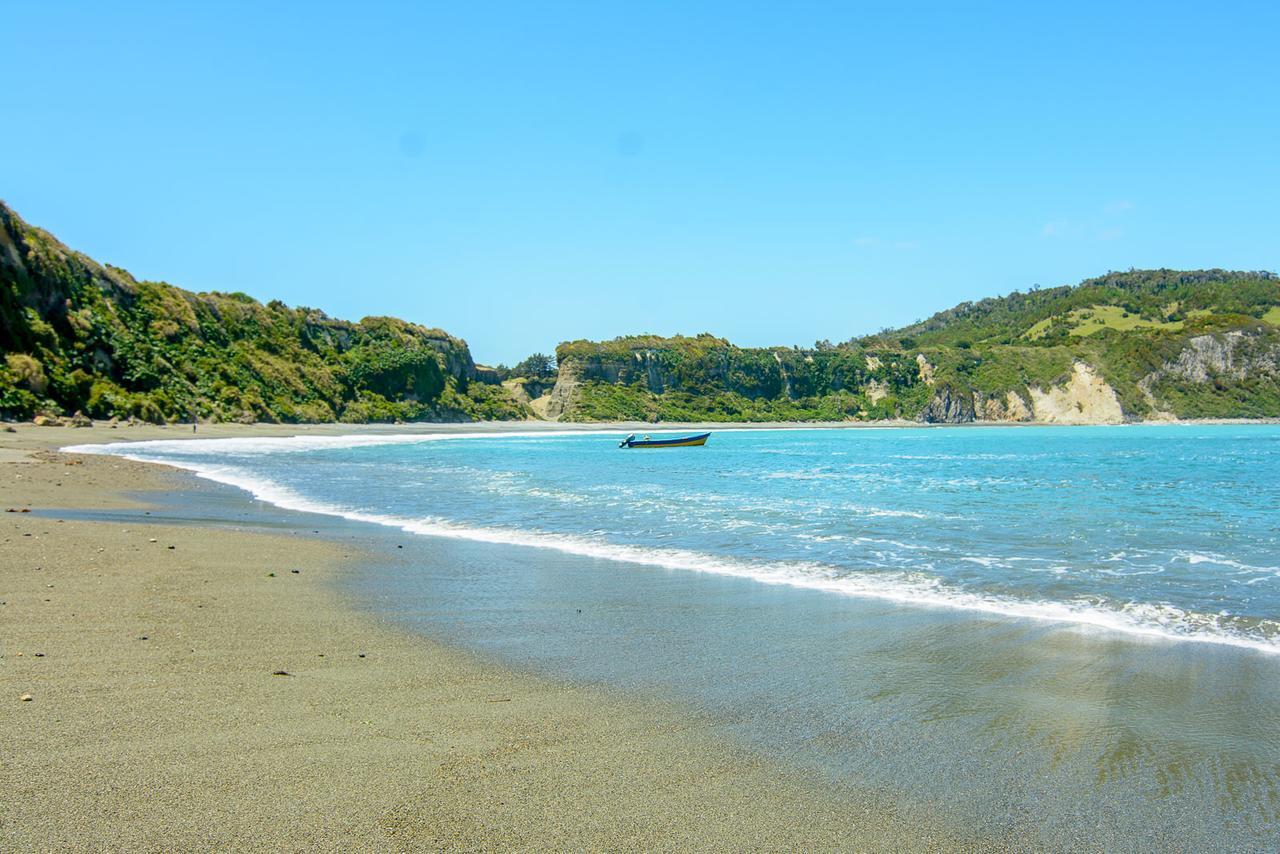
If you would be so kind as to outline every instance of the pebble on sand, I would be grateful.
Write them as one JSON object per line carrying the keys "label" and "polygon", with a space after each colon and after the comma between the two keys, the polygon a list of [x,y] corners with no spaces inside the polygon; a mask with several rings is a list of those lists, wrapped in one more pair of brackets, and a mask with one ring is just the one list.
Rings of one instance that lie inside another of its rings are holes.
{"label": "pebble on sand", "polygon": [[19,696],[19,700],[22,702],[30,702],[34,700],[33,694],[25,693]]}
{"label": "pebble on sand", "polygon": [[294,675],[285,670],[276,670],[271,674],[274,676],[291,676]]}

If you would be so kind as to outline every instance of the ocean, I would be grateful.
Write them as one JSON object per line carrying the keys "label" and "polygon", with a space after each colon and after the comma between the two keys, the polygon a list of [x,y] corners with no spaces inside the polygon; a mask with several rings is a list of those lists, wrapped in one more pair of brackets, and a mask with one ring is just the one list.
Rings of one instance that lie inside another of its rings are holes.
{"label": "ocean", "polygon": [[641,692],[696,708],[729,738],[847,785],[894,791],[902,801],[939,804],[967,823],[1020,834],[1030,846],[1073,847],[1072,840],[1108,847],[1270,849],[1280,835],[1280,425],[1165,425],[1104,427],[716,430],[705,448],[620,451],[621,431],[330,436],[162,441],[77,448],[178,465],[281,508],[378,526],[410,549],[402,563],[354,572],[350,588],[370,609],[425,634],[546,675]]}

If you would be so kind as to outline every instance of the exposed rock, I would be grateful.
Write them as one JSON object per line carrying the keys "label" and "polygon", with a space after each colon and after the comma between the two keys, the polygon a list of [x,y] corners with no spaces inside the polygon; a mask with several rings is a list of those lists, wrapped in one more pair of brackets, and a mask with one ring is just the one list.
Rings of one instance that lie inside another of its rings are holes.
{"label": "exposed rock", "polygon": [[547,420],[559,420],[567,410],[571,408],[581,382],[581,372],[576,364],[561,364],[557,377],[556,383],[549,395],[549,399],[543,408],[544,416]]}
{"label": "exposed rock", "polygon": [[987,395],[940,385],[917,419],[924,423],[968,423],[976,420],[1006,422],[1032,422],[1074,424],[1121,423],[1126,419],[1114,390],[1088,364],[1077,362],[1069,379],[1065,384],[1047,389],[1029,388],[1030,404],[1017,392],[1009,391],[1002,395]]}
{"label": "exposed rock", "polygon": [[940,387],[920,414],[918,420],[924,423],[967,423],[975,420],[973,394],[956,391],[947,386]]}
{"label": "exposed rock", "polygon": [[491,367],[476,364],[473,365],[474,379],[479,382],[489,385],[498,385],[503,383],[497,370]]}
{"label": "exposed rock", "polygon": [[1092,367],[1082,362],[1075,362],[1071,377],[1065,385],[1052,387],[1046,390],[1035,387],[1029,388],[1036,421],[1047,423],[1079,424],[1121,423],[1126,419],[1114,389],[1097,374]]}
{"label": "exposed rock", "polygon": [[529,407],[538,418],[548,420],[547,410],[551,402],[550,392],[554,386],[548,382],[532,378],[518,378],[501,382],[502,387],[508,391],[517,403]]}
{"label": "exposed rock", "polygon": [[60,419],[54,416],[41,414],[34,417],[32,423],[36,426],[62,426],[62,423]]}
{"label": "exposed rock", "polygon": [[1231,331],[1219,338],[1212,335],[1202,335],[1190,339],[1176,361],[1164,368],[1164,373],[1199,383],[1208,382],[1213,375],[1226,375],[1236,379],[1243,378],[1244,368],[1235,364],[1235,352],[1243,336],[1241,331]]}
{"label": "exposed rock", "polygon": [[1034,414],[1028,403],[1024,400],[1022,396],[1013,391],[1009,391],[1006,396],[1006,405],[1005,420],[1022,422],[1033,420]]}
{"label": "exposed rock", "polygon": [[502,386],[508,390],[516,401],[522,404],[527,405],[531,402],[531,398],[523,383],[518,380],[507,380],[502,382]]}
{"label": "exposed rock", "polygon": [[864,393],[869,401],[874,404],[888,396],[889,390],[887,383],[875,380],[871,380],[864,389]]}
{"label": "exposed rock", "polygon": [[1200,383],[1223,379],[1241,380],[1251,376],[1280,374],[1280,346],[1267,343],[1261,335],[1239,330],[1235,330],[1219,335],[1206,334],[1191,338],[1175,360],[1166,363],[1140,381],[1140,385],[1148,388],[1161,379],[1172,377]]}
{"label": "exposed rock", "polygon": [[865,356],[865,365],[868,371],[873,371],[879,369],[882,365],[882,360],[878,357],[870,355]]}
{"label": "exposed rock", "polygon": [[918,367],[918,375],[920,380],[931,386],[935,384],[934,368],[923,354],[917,354],[916,359]]}
{"label": "exposed rock", "polygon": [[74,428],[90,428],[94,426],[92,420],[80,411],[76,411],[73,416],[68,419],[67,426]]}
{"label": "exposed rock", "polygon": [[979,420],[999,422],[1031,422],[1034,417],[1028,404],[1017,392],[1010,391],[1003,395],[985,395],[980,392],[974,392],[974,407],[975,415]]}
{"label": "exposed rock", "polygon": [[34,700],[33,695],[29,693],[25,693],[19,696],[19,701],[24,702],[30,702]]}

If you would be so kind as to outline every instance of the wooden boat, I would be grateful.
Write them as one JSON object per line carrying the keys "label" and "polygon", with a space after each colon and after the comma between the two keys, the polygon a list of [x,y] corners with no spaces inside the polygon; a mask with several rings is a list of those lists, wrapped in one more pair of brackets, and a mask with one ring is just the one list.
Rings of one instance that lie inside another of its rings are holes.
{"label": "wooden boat", "polygon": [[631,434],[620,443],[619,448],[665,448],[701,446],[705,444],[711,432],[707,432],[690,436],[667,438],[653,439],[646,435],[643,439],[637,439],[635,434]]}

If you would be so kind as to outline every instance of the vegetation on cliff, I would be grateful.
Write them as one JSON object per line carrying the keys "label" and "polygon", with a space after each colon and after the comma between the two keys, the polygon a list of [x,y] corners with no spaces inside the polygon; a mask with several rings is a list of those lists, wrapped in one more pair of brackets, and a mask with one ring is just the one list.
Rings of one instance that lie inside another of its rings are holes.
{"label": "vegetation on cliff", "polygon": [[529,410],[499,386],[477,382],[475,366],[465,342],[439,331],[392,318],[374,317],[355,323],[330,318],[318,310],[257,301],[241,293],[194,293],[160,282],[139,282],[123,269],[102,265],[64,246],[46,232],[27,224],[0,202],[0,415],[23,418],[42,411],[161,421],[191,418],[296,422],[340,421],[457,420],[524,417]]}
{"label": "vegetation on cliff", "polygon": [[573,341],[556,350],[561,373],[572,375],[576,387],[563,417],[570,420],[823,420],[900,418],[925,421],[1034,420],[1036,392],[1067,384],[1077,363],[1086,364],[1111,387],[1126,417],[1280,417],[1280,279],[1270,273],[1149,270],[1110,274],[1072,287],[1041,289],[959,305],[914,325],[833,345],[821,342],[813,348],[740,348],[712,335],[666,338],[638,335],[604,342]]}
{"label": "vegetation on cliff", "polygon": [[28,417],[41,412],[167,421],[191,418],[296,422],[492,419],[539,416],[569,420],[721,421],[889,419],[953,422],[977,420],[1089,420],[1091,405],[1108,418],[1280,416],[1280,279],[1270,273],[1152,270],[1113,273],[1070,287],[1039,289],[959,305],[908,327],[812,348],[742,348],[709,334],[686,337],[633,336],[602,342],[576,341],[560,344],[554,357],[537,353],[510,369],[477,367],[465,343],[439,330],[381,316],[348,323],[312,309],[259,302],[241,293],[194,293],[160,282],[146,282],[71,250],[0,204],[0,417]]}

